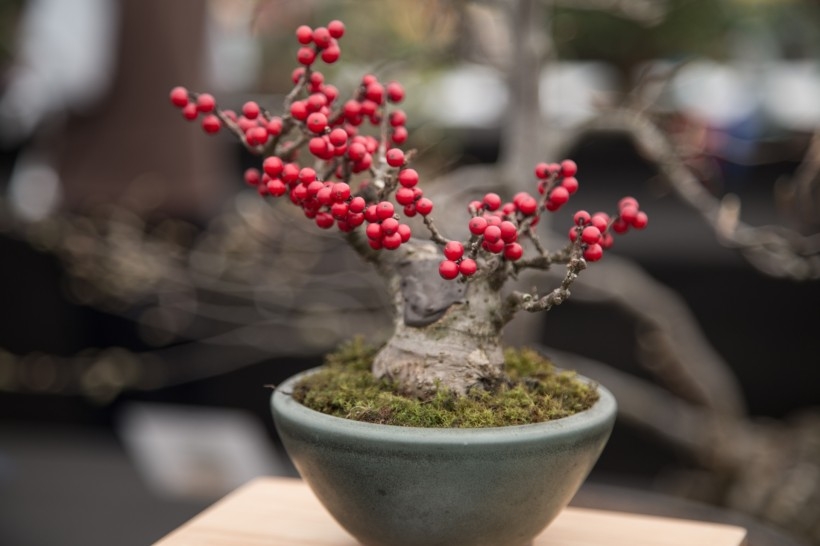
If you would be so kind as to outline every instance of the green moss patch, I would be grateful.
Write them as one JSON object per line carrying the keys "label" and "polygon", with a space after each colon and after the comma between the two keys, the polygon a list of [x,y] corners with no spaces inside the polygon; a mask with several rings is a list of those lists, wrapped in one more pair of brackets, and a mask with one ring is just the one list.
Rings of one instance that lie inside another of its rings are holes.
{"label": "green moss patch", "polygon": [[596,389],[578,380],[573,372],[557,370],[549,360],[530,349],[509,349],[505,351],[506,371],[507,377],[491,390],[475,387],[465,396],[459,396],[441,387],[431,398],[423,400],[400,395],[394,385],[387,381],[377,381],[371,374],[370,367],[377,350],[358,339],[344,345],[327,357],[325,366],[318,372],[300,381],[294,389],[293,398],[308,407],[330,415],[367,422],[402,426],[475,428],[527,424],[562,418],[590,408],[598,398]]}

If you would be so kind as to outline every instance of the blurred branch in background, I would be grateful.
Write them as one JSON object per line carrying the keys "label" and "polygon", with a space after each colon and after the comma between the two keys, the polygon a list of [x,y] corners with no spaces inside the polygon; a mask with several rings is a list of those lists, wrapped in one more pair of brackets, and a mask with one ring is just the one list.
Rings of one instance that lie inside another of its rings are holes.
{"label": "blurred branch in background", "polygon": [[[204,89],[210,79],[237,105],[247,94],[284,92],[291,67],[282,51],[296,22],[340,16],[350,22],[352,64],[409,76],[410,94],[432,97],[408,103],[425,171],[439,174],[429,183],[442,209],[464,201],[465,193],[512,193],[531,176],[529,165],[579,148],[585,140],[602,133],[629,134],[642,157],[665,182],[662,187],[695,211],[686,225],[705,223],[716,239],[766,275],[805,283],[820,277],[818,193],[820,107],[800,101],[800,88],[820,89],[818,70],[799,70],[795,95],[775,95],[777,104],[795,101],[801,115],[770,105],[758,79],[800,59],[816,64],[820,54],[805,21],[818,21],[817,8],[808,3],[613,0],[485,2],[365,2],[367,14],[356,2],[208,2],[139,2],[120,2],[116,70],[105,100],[80,115],[69,105],[59,114],[43,110],[16,144],[22,147],[0,208],[0,233],[58,259],[69,300],[130,320],[143,346],[90,349],[70,356],[33,352],[0,350],[0,390],[85,397],[106,405],[125,392],[156,389],[226,373],[277,355],[317,355],[358,333],[386,336],[385,297],[374,274],[338,240],[292,220],[292,209],[264,202],[251,190],[228,190],[247,158],[183,125],[165,104],[168,90],[177,83]],[[762,422],[750,417],[737,369],[715,349],[684,300],[634,262],[613,256],[579,281],[572,301],[612,303],[634,320],[638,362],[651,381],[580,355],[563,355],[560,361],[608,384],[619,400],[621,416],[692,456],[702,473],[687,493],[764,518],[820,544],[819,421],[809,410],[792,420]],[[756,162],[772,162],[802,159],[791,177],[773,178],[763,203],[781,223],[758,223],[745,217],[751,192],[738,173]],[[758,38],[775,33],[761,21],[791,19],[789,9],[800,12],[803,26],[784,39],[785,53],[770,39],[766,58],[756,58]],[[463,166],[465,146],[487,134],[493,152],[479,164]],[[540,321],[518,327],[523,343],[539,342]],[[442,220],[442,229],[454,235],[465,226],[459,211]],[[0,105],[27,98],[11,79]],[[18,116],[25,110],[9,105],[5,115]],[[401,61],[380,65],[377,55]]]}

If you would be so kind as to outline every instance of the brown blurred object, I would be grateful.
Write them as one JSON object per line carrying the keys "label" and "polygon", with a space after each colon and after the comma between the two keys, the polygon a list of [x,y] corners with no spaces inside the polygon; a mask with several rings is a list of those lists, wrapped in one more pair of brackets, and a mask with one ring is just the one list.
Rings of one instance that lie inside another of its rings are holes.
{"label": "brown blurred object", "polygon": [[157,209],[173,216],[194,219],[209,217],[226,199],[229,177],[222,174],[226,167],[228,147],[214,138],[203,138],[203,133],[180,119],[179,113],[168,101],[169,90],[176,85],[183,85],[193,90],[204,91],[206,82],[203,58],[206,51],[205,38],[207,3],[196,0],[165,2],[161,0],[121,0],[119,30],[117,36],[116,73],[110,90],[105,99],[89,116],[72,116],[60,131],[48,137],[57,154],[57,169],[62,180],[65,207],[75,212],[87,212],[101,204],[115,202],[141,214]]}

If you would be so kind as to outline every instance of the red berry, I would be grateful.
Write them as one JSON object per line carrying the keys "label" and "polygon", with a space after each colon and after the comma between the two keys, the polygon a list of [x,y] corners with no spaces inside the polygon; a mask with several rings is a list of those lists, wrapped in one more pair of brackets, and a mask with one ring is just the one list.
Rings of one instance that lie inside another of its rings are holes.
{"label": "red berry", "polygon": [[359,213],[365,210],[366,206],[366,202],[364,198],[360,196],[355,196],[351,201],[349,205],[350,211],[354,213]]}
{"label": "red berry", "polygon": [[328,185],[326,185],[316,193],[316,198],[320,205],[326,206],[332,204],[332,199],[331,194],[332,188]]}
{"label": "red berry", "polygon": [[337,39],[342,37],[345,31],[345,27],[344,23],[338,20],[333,20],[326,26],[329,32],[332,37]]}
{"label": "red berry", "polygon": [[565,204],[569,199],[569,193],[567,189],[562,186],[557,186],[550,192],[548,200],[558,206]]}
{"label": "red berry", "polygon": [[407,140],[408,136],[408,132],[406,128],[402,126],[397,126],[399,127],[395,127],[391,134],[391,140],[396,144],[403,144]]}
{"label": "red berry", "polygon": [[399,172],[398,177],[399,184],[407,188],[411,188],[417,185],[419,180],[419,176],[416,170],[411,168],[407,168],[409,169],[404,169]]}
{"label": "red berry", "polygon": [[283,170],[284,165],[282,161],[279,157],[275,156],[269,156],[264,160],[263,165],[263,169],[270,177],[275,178],[279,177]]}
{"label": "red berry", "polygon": [[297,182],[300,169],[298,164],[293,163],[289,163],[284,165],[281,177],[284,182],[290,184]]}
{"label": "red berry", "polygon": [[411,238],[412,234],[411,227],[406,224],[399,224],[398,232],[402,238],[402,242],[407,242]]}
{"label": "red berry", "polygon": [[561,187],[565,188],[568,192],[571,195],[577,192],[579,185],[578,180],[574,177],[565,177],[561,183]]}
{"label": "red berry", "polygon": [[246,133],[252,128],[258,126],[257,122],[247,118],[243,115],[244,116],[240,116],[236,122],[239,127],[242,131]]}
{"label": "red berry", "polygon": [[249,129],[246,133],[246,141],[251,145],[262,145],[266,143],[269,137],[267,129],[263,127],[257,126]]}
{"label": "red berry", "polygon": [[545,209],[551,212],[558,211],[561,207],[561,205],[554,202],[550,200],[548,200],[545,204]]}
{"label": "red berry", "polygon": [[327,99],[328,103],[334,102],[336,98],[338,98],[339,94],[339,90],[334,86],[330,84],[326,84],[321,87],[321,91]]}
{"label": "red berry", "polygon": [[187,89],[181,86],[177,86],[172,89],[170,93],[170,100],[173,105],[181,108],[186,106],[189,102],[189,95]]}
{"label": "red berry", "polygon": [[349,145],[347,153],[348,157],[353,161],[360,161],[366,156],[367,152],[365,145],[359,142],[355,142]]}
{"label": "red berry", "polygon": [[571,160],[567,159],[567,160],[562,161],[560,165],[561,169],[561,176],[566,177],[574,176],[577,172],[577,166],[575,162]]}
{"label": "red berry", "polygon": [[477,269],[477,265],[475,261],[469,258],[465,258],[460,261],[458,265],[460,273],[465,276],[471,276],[476,273]]}
{"label": "red berry", "polygon": [[397,82],[389,82],[386,87],[387,97],[390,102],[396,103],[401,102],[404,98],[404,94],[405,94],[403,86]]}
{"label": "red berry", "polygon": [[308,183],[303,181],[303,184],[307,184],[307,191],[308,197],[312,198],[316,198],[318,194],[325,186],[321,181],[315,180]]}
{"label": "red berry", "polygon": [[343,128],[337,128],[332,130],[329,134],[329,139],[331,143],[335,146],[342,146],[346,144],[348,139],[348,134]]}
{"label": "red berry", "polygon": [[332,37],[329,31],[326,27],[317,27],[313,32],[313,42],[321,49],[325,49],[330,45]]}
{"label": "red berry", "polygon": [[212,114],[208,114],[203,118],[202,122],[202,126],[205,131],[210,134],[216,133],[220,130],[221,126],[221,121],[216,115]]}
{"label": "red berry", "polygon": [[501,231],[500,226],[490,225],[483,231],[484,238],[488,243],[493,244],[501,240]]}
{"label": "red berry", "polygon": [[523,214],[528,216],[534,214],[537,209],[537,201],[531,196],[527,195],[519,200],[518,205],[518,210]]}
{"label": "red berry", "polygon": [[619,201],[618,206],[619,209],[622,209],[627,206],[632,206],[639,209],[639,203],[635,198],[630,196],[626,196]]}
{"label": "red berry", "polygon": [[588,226],[583,229],[581,234],[581,238],[583,242],[590,245],[595,244],[599,242],[601,238],[601,231],[597,227],[593,226]]}
{"label": "red berry", "polygon": [[273,178],[267,182],[267,188],[270,194],[274,196],[278,197],[285,194],[287,190],[287,186],[285,185],[283,181],[277,178]]}
{"label": "red berry", "polygon": [[307,66],[311,65],[315,61],[316,55],[315,51],[312,47],[306,46],[302,46],[297,52],[297,61],[301,64]]}
{"label": "red berry", "polygon": [[415,206],[417,212],[423,216],[427,216],[431,212],[433,208],[433,204],[431,200],[427,198],[423,197],[416,201]]}
{"label": "red berry", "polygon": [[382,235],[382,228],[380,224],[376,223],[369,223],[365,230],[366,234],[369,239],[381,239]]}
{"label": "red berry", "polygon": [[364,116],[371,116],[376,113],[378,106],[376,103],[368,99],[364,99],[360,104],[360,113]]}
{"label": "red berry", "polygon": [[327,106],[328,100],[326,96],[322,93],[317,92],[310,95],[307,100],[307,107],[309,112],[317,112],[321,111],[323,107]]}
{"label": "red berry", "polygon": [[635,219],[632,223],[632,227],[636,229],[643,229],[647,226],[648,222],[648,216],[644,211],[639,211]]}
{"label": "red berry", "polygon": [[603,248],[598,244],[590,244],[583,252],[583,257],[588,261],[592,262],[597,261],[601,259],[603,255]]}
{"label": "red berry", "polygon": [[323,114],[318,112],[314,112],[307,117],[306,124],[309,130],[314,133],[319,134],[323,133],[327,127],[328,121],[327,117]]}
{"label": "red berry", "polygon": [[299,171],[298,176],[299,181],[304,184],[308,184],[316,180],[316,171],[312,168],[308,167],[304,167]]}
{"label": "red berry", "polygon": [[440,263],[439,268],[439,272],[441,276],[445,279],[449,280],[454,279],[458,276],[459,272],[459,266],[456,262],[449,260],[445,260]]}
{"label": "red berry", "polygon": [[449,241],[445,246],[443,251],[446,258],[450,260],[456,261],[463,257],[464,252],[464,248],[461,242],[455,241]]}
{"label": "red berry", "polygon": [[392,148],[387,151],[385,157],[388,164],[392,167],[399,167],[403,165],[405,160],[404,154],[402,150],[398,148]]}
{"label": "red berry", "polygon": [[345,102],[343,109],[345,117],[349,119],[359,115],[361,111],[361,103],[352,99]]}
{"label": "red berry", "polygon": [[351,192],[350,187],[347,183],[343,182],[338,182],[333,184],[332,189],[332,197],[334,201],[339,202],[343,202],[347,201],[350,197]]}
{"label": "red berry", "polygon": [[487,227],[488,223],[486,219],[482,217],[473,217],[469,222],[468,226],[470,231],[474,235],[482,235]]}
{"label": "red berry", "polygon": [[182,107],[182,114],[184,118],[190,121],[195,120],[198,116],[198,111],[197,107],[195,103],[190,102]]}
{"label": "red berry", "polygon": [[324,62],[328,64],[332,64],[336,62],[340,57],[341,51],[338,46],[331,45],[321,52],[321,57]]}
{"label": "red berry", "polygon": [[620,209],[620,216],[626,223],[631,224],[634,222],[639,212],[638,208],[631,205],[627,205]]}
{"label": "red berry", "polygon": [[591,216],[591,221],[592,225],[598,228],[602,232],[606,231],[610,221],[610,217],[605,213],[601,212],[597,212]]}
{"label": "red berry", "polygon": [[371,248],[375,250],[379,250],[383,248],[382,247],[381,239],[368,239],[368,243]]}
{"label": "red berry", "polygon": [[347,218],[347,223],[353,228],[360,226],[364,221],[364,215],[361,213],[350,212],[350,206]]}
{"label": "red berry", "polygon": [[516,241],[518,236],[517,229],[516,225],[509,221],[503,221],[498,226],[501,231],[501,236],[502,240],[506,243],[511,243]]}
{"label": "red berry", "polygon": [[383,104],[384,100],[385,90],[383,85],[376,81],[367,85],[365,92],[365,97],[377,105]]}
{"label": "red berry", "polygon": [[575,213],[574,218],[574,222],[576,226],[581,226],[585,225],[589,223],[591,218],[589,213],[584,210],[580,210]]}
{"label": "red berry", "polygon": [[352,167],[352,172],[357,173],[362,172],[367,170],[371,167],[372,163],[372,156],[370,153],[366,153],[361,160],[355,163]]}
{"label": "red berry", "polygon": [[248,101],[243,105],[242,110],[243,114],[247,119],[252,120],[256,119],[260,113],[260,108],[256,102],[252,101]]}
{"label": "red berry", "polygon": [[258,169],[252,168],[248,168],[244,173],[244,178],[247,184],[255,186],[259,184],[261,180],[261,175]]}
{"label": "red berry", "polygon": [[578,234],[578,230],[574,227],[571,227],[568,234],[569,238],[571,242],[575,242],[577,239]]}
{"label": "red berry", "polygon": [[611,233],[607,232],[602,235],[601,243],[599,243],[604,250],[611,248],[614,243],[614,238]]}
{"label": "red berry", "polygon": [[277,136],[281,134],[283,126],[282,118],[275,116],[269,120],[266,124],[266,128],[268,132],[271,136]]}
{"label": "red berry", "polygon": [[335,220],[331,213],[323,212],[316,213],[315,222],[320,228],[324,229],[328,229],[334,225]]}
{"label": "red berry", "polygon": [[629,229],[629,224],[621,218],[617,218],[611,225],[611,229],[616,233],[621,234],[626,233]]}
{"label": "red berry", "polygon": [[309,140],[308,147],[309,151],[314,155],[322,159],[326,158],[328,155],[328,142],[321,137],[314,137]]}
{"label": "red berry", "polygon": [[549,167],[547,163],[538,163],[535,168],[535,176],[539,179],[544,179],[548,178],[550,174]]}
{"label": "red berry", "polygon": [[394,127],[405,126],[407,118],[406,113],[402,110],[395,110],[389,114],[389,121],[391,126]]}
{"label": "red berry", "polygon": [[308,114],[308,110],[307,101],[301,100],[303,101],[295,101],[291,104],[290,111],[292,117],[298,120],[303,121],[307,118]]}
{"label": "red berry", "polygon": [[494,211],[500,208],[502,201],[499,195],[495,193],[487,193],[483,198],[483,205],[490,211]]}
{"label": "red berry", "polygon": [[499,240],[493,243],[485,240],[482,244],[482,248],[490,252],[498,254],[504,251],[505,245],[503,241],[499,239]]}
{"label": "red berry", "polygon": [[216,106],[216,102],[213,96],[207,93],[202,93],[197,98],[197,107],[199,111],[205,113],[212,112]]}
{"label": "red berry", "polygon": [[379,219],[384,220],[392,217],[395,213],[394,207],[391,202],[386,201],[382,201],[376,205],[376,212]]}
{"label": "red berry", "polygon": [[504,248],[504,257],[511,261],[515,261],[520,259],[523,255],[523,248],[520,244],[516,242],[511,242],[513,243],[506,244]]}
{"label": "red berry", "polygon": [[385,235],[391,235],[397,232],[399,226],[399,222],[394,218],[390,217],[385,219],[381,223],[382,233]]}
{"label": "red berry", "polygon": [[385,249],[392,250],[397,248],[401,245],[402,241],[402,236],[397,232],[389,235],[385,235],[382,239],[382,243]]}
{"label": "red berry", "polygon": [[306,25],[301,25],[296,30],[296,35],[298,42],[305,45],[310,43],[313,39],[313,33],[312,28]]}
{"label": "red berry", "polygon": [[395,196],[396,202],[402,205],[411,205],[415,200],[415,194],[412,189],[403,187],[401,187],[396,191]]}

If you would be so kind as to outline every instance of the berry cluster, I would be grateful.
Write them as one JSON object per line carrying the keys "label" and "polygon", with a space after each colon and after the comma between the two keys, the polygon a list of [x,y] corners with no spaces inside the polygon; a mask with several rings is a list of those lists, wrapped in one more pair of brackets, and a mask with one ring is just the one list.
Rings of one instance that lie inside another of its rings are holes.
{"label": "berry cluster", "polygon": [[[400,147],[408,138],[406,113],[393,106],[404,99],[405,92],[402,85],[394,81],[383,83],[374,75],[365,75],[353,97],[345,102],[339,100],[339,89],[325,81],[324,75],[314,67],[317,59],[332,64],[340,58],[339,39],[344,35],[345,27],[340,21],[332,21],[325,27],[312,28],[304,25],[297,28],[296,37],[300,47],[295,55],[299,65],[290,76],[295,87],[286,100],[283,114],[273,116],[253,101],[246,102],[239,113],[226,109],[218,109],[214,98],[206,93],[196,94],[177,86],[171,92],[171,103],[182,109],[183,117],[194,121],[203,112],[202,126],[207,133],[217,133],[224,125],[234,132],[251,152],[266,155],[261,169],[251,168],[244,173],[245,182],[256,187],[260,195],[276,197],[286,195],[323,229],[335,226],[347,233],[367,222],[368,241],[374,249],[394,249],[411,238],[410,226],[400,222],[392,203],[387,200],[391,192],[397,190],[395,198],[406,216],[427,215],[432,211],[432,203],[417,186],[419,173],[407,166],[409,157]],[[381,192],[365,191],[370,180],[360,180],[358,193],[351,189],[352,177],[361,173],[380,177]],[[315,161],[312,167],[300,165],[297,153],[305,147]],[[388,136],[384,141],[365,132],[368,126],[376,128],[375,133]]]}
{"label": "berry cluster", "polygon": [[[468,204],[470,238],[465,242],[447,240],[440,234],[429,217],[434,205],[418,186],[419,173],[409,166],[414,152],[401,149],[408,139],[407,114],[396,106],[404,100],[405,90],[397,81],[382,82],[373,74],[365,75],[349,100],[341,100],[338,88],[326,82],[323,73],[315,69],[318,60],[334,64],[341,56],[339,41],[346,31],[343,23],[333,20],[324,27],[301,26],[296,30],[298,66],[290,74],[294,87],[285,100],[281,114],[274,115],[253,101],[244,102],[240,112],[218,108],[215,98],[207,93],[193,93],[182,87],[173,88],[169,98],[187,120],[201,119],[202,128],[211,135],[225,128],[235,134],[250,152],[264,156],[261,168],[248,168],[243,178],[263,196],[280,197],[285,195],[321,228],[350,232],[364,225],[365,238],[372,249],[395,250],[411,239],[411,228],[400,218],[421,215],[433,241],[443,246],[444,259],[438,270],[444,279],[470,278],[483,268],[493,272],[510,265],[524,268],[522,238],[529,238],[542,258],[549,258],[532,231],[544,211],[555,212],[565,205],[578,189],[577,166],[572,160],[536,164],[537,194],[519,193],[506,203],[494,192]],[[623,198],[614,219],[603,213],[576,212],[567,252],[594,262],[612,245],[612,234],[645,227],[648,219],[634,198]],[[307,157],[300,159],[301,150],[306,150]]]}
{"label": "berry cluster", "polygon": [[[576,162],[567,159],[559,163],[540,163],[534,168],[540,200],[526,192],[518,192],[510,202],[504,203],[496,193],[487,193],[481,201],[472,201],[468,207],[471,217],[468,226],[471,236],[468,247],[472,249],[468,258],[464,258],[464,244],[456,242],[447,242],[444,249],[445,259],[440,263],[439,274],[446,279],[454,279],[461,275],[470,278],[477,270],[475,259],[480,254],[479,249],[490,255],[498,255],[503,261],[516,262],[523,257],[524,249],[518,241],[522,233],[534,238],[529,229],[537,224],[542,211],[558,211],[579,188]],[[601,212],[591,215],[585,211],[578,211],[574,217],[575,225],[570,231],[571,241],[574,245],[580,236],[577,248],[586,261],[598,261],[603,255],[603,250],[611,247],[614,241],[611,232],[624,233],[630,227],[641,229],[647,225],[648,216],[638,209],[638,201],[631,197],[624,197],[619,204],[619,214],[613,219]]]}
{"label": "berry cluster", "polygon": [[632,197],[624,197],[619,202],[619,213],[613,218],[605,212],[597,212],[591,215],[587,211],[581,210],[574,214],[574,225],[569,232],[569,240],[574,243],[578,242],[580,236],[580,246],[582,250],[584,259],[588,261],[599,261],[603,256],[603,251],[612,247],[614,240],[612,233],[623,234],[631,227],[637,229],[644,229],[648,223],[648,215],[639,209],[638,201]]}

